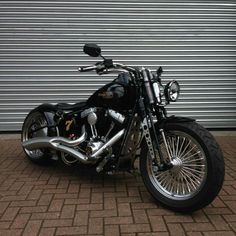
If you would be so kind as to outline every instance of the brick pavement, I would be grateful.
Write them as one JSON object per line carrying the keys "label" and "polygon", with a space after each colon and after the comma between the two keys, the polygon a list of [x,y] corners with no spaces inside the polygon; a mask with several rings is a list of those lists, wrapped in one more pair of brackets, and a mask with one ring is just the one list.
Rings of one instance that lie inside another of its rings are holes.
{"label": "brick pavement", "polygon": [[220,235],[227,236],[236,235],[236,137],[217,137],[224,152],[226,164],[226,171],[225,182],[222,190],[214,202],[204,209],[189,215],[185,215],[172,212],[156,204],[146,190],[139,175],[135,177],[125,173],[108,176],[99,174],[87,168],[71,168],[58,165],[46,167],[38,166],[27,161],[21,148],[19,140],[0,140],[0,235],[27,235],[31,236],[36,235],[96,235],[115,236],[119,235],[126,236],[165,236],[170,235],[215,236]]}

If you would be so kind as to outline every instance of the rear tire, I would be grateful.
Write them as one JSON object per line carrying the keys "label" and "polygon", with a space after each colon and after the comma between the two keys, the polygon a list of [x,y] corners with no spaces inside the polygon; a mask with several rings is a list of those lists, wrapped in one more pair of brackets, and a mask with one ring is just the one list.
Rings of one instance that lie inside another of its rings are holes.
{"label": "rear tire", "polygon": [[[27,116],[24,121],[22,128],[21,138],[21,142],[27,141],[28,140],[34,137],[44,137],[48,136],[48,129],[47,127],[48,123],[44,113],[34,110],[32,110]],[[28,159],[33,162],[37,164],[43,165],[47,165],[53,163],[52,157],[55,155],[50,149],[43,149],[29,150],[23,147],[23,149]],[[46,127],[41,129],[40,128],[40,127]],[[34,130],[39,130],[35,132],[34,131]]]}
{"label": "rear tire", "polygon": [[[181,123],[169,123],[165,124],[164,130],[167,140],[173,145],[169,145],[174,167],[171,169],[161,173],[153,163],[148,152],[146,142],[143,142],[141,149],[140,165],[140,169],[143,180],[148,190],[155,199],[166,207],[175,211],[184,212],[191,212],[202,208],[211,203],[219,192],[223,184],[224,176],[224,159],[220,148],[212,135],[204,128],[195,122],[185,122]],[[163,140],[161,146],[165,150]],[[164,157],[168,159],[167,151]],[[192,140],[188,146],[188,139]],[[183,150],[187,146],[186,151]]]}

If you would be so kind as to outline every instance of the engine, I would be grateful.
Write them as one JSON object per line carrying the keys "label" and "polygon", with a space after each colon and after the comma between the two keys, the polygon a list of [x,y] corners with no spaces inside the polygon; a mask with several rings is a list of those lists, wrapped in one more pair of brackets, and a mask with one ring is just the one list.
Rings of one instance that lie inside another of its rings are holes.
{"label": "engine", "polygon": [[[74,114],[73,117],[68,118],[64,123],[64,136],[71,139],[76,139],[82,135],[84,129],[87,135],[85,141],[76,147],[79,151],[86,155],[93,163],[104,162],[106,156],[110,156],[117,151],[115,146],[110,145],[106,145],[113,137],[115,138],[116,134],[122,129],[122,125],[125,121],[125,116],[111,109],[107,109],[99,108],[93,107],[95,108],[89,108],[84,110],[78,114]],[[62,153],[61,156],[65,164],[70,165],[78,161],[74,158],[67,154]]]}

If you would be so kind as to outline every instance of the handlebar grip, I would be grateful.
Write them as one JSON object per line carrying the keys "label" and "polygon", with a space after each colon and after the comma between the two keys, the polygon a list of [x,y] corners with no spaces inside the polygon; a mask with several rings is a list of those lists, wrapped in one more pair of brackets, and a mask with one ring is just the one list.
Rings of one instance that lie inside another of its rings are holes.
{"label": "handlebar grip", "polygon": [[95,67],[97,66],[81,66],[77,69],[81,72],[84,72],[91,71],[97,68]]}

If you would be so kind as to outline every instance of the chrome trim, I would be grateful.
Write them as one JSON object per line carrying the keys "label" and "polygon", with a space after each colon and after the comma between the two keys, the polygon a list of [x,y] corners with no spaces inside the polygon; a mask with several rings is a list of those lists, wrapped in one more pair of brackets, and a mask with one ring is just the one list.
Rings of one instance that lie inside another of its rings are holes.
{"label": "chrome trim", "polygon": [[107,142],[97,151],[92,155],[91,154],[91,158],[95,158],[101,154],[107,147],[111,146],[120,139],[123,135],[125,131],[125,129],[123,129],[120,131]]}

